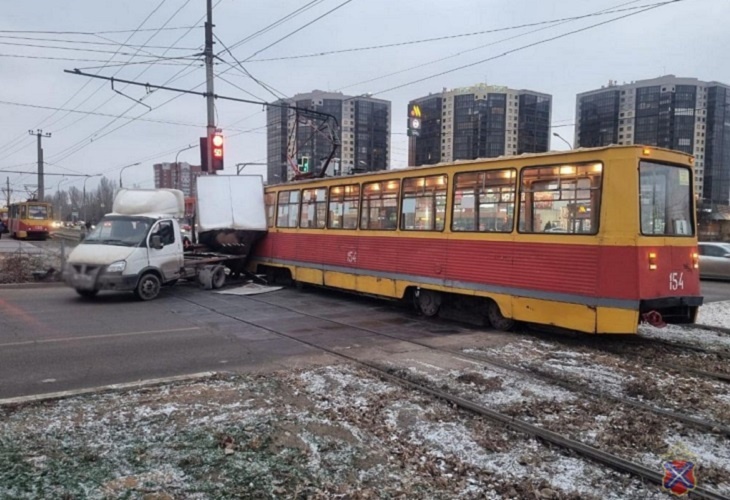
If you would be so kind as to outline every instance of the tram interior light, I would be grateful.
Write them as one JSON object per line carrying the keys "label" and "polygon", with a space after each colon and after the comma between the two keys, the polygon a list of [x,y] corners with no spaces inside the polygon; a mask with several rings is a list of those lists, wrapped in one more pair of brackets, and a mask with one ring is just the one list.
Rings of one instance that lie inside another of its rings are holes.
{"label": "tram interior light", "polygon": [[565,175],[572,175],[576,173],[576,170],[574,166],[564,166],[560,167],[560,174]]}

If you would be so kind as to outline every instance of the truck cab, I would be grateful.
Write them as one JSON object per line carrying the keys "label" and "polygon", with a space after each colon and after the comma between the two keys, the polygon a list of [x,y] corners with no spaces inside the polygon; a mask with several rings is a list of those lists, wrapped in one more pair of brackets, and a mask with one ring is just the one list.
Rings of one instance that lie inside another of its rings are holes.
{"label": "truck cab", "polygon": [[184,271],[183,244],[180,227],[176,219],[162,215],[123,215],[111,214],[104,217],[69,257],[64,274],[65,281],[81,295],[86,297],[95,295],[102,290],[133,291],[141,300],[149,300],[156,297],[161,286],[178,280]]}
{"label": "truck cab", "polygon": [[102,290],[133,291],[141,300],[151,300],[157,296],[162,285],[174,282],[184,274],[183,240],[177,219],[184,214],[184,199],[181,191],[172,189],[140,190],[122,190],[115,197],[112,213],[105,216],[70,254],[64,270],[64,280],[82,296],[92,297]]}

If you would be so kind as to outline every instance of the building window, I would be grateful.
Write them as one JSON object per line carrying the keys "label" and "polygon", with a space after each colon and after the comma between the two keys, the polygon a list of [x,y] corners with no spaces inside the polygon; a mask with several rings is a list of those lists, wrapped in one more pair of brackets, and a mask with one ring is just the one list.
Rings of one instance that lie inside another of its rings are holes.
{"label": "building window", "polygon": [[302,193],[302,203],[300,221],[300,228],[317,228],[321,229],[325,227],[327,210],[327,188],[317,188],[315,189],[305,189]]}
{"label": "building window", "polygon": [[293,228],[297,227],[298,214],[299,208],[299,198],[300,192],[297,190],[293,191],[283,191],[279,192],[278,196],[277,227],[284,228]]}
{"label": "building window", "polygon": [[452,231],[508,232],[512,231],[513,226],[516,183],[516,170],[512,169],[463,173],[455,175],[454,184],[454,199],[452,215]]}
{"label": "building window", "polygon": [[329,212],[328,227],[332,229],[357,229],[357,225],[360,200],[360,186],[357,184],[344,186],[335,186],[330,189],[329,204]]}
{"label": "building window", "polygon": [[401,230],[430,231],[443,231],[445,224],[445,210],[447,190],[447,175],[442,175],[404,179],[403,186],[401,217]]}
{"label": "building window", "polygon": [[527,168],[522,170],[520,214],[519,221],[519,231],[525,233],[588,234],[597,234],[599,222],[602,170],[602,163],[585,164]]}
{"label": "building window", "polygon": [[395,230],[398,226],[397,222],[398,216],[398,200],[400,184],[397,180],[383,182],[375,182],[364,184],[363,189],[362,206],[360,228],[372,230]]}

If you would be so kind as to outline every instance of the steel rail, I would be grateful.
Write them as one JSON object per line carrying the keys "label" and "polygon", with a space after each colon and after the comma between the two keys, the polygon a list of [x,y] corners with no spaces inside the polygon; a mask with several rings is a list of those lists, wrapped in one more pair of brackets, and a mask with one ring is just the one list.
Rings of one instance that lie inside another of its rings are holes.
{"label": "steel rail", "polygon": [[[403,387],[413,389],[451,403],[460,408],[484,417],[531,436],[536,437],[560,447],[570,450],[621,472],[627,472],[659,485],[663,484],[663,475],[642,465],[630,461],[559,434],[487,408],[477,403],[455,395],[417,383],[406,378],[395,375],[378,365],[282,332],[267,326],[248,321],[199,303],[186,297],[177,296],[182,300],[242,323],[262,329],[271,333],[288,339],[367,368],[381,377]],[[727,497],[698,485],[692,492],[693,498],[712,500],[721,500]],[[327,318],[318,318],[327,321],[338,323]]]}

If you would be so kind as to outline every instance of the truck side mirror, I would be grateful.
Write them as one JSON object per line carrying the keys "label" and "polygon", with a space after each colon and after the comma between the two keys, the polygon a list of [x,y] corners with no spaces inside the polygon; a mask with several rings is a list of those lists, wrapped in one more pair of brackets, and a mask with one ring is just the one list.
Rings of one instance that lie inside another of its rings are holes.
{"label": "truck side mirror", "polygon": [[153,249],[157,249],[158,250],[163,248],[163,244],[162,244],[160,235],[153,235],[150,240],[150,244]]}

